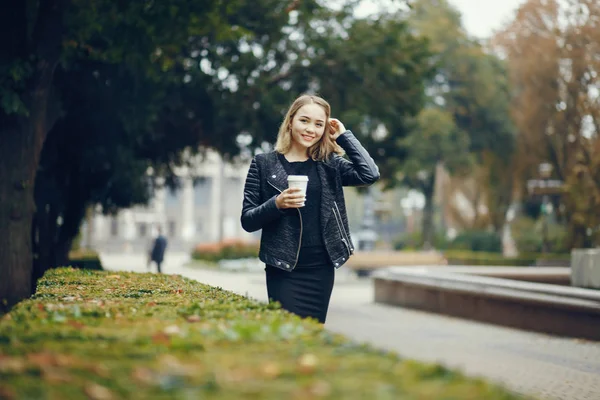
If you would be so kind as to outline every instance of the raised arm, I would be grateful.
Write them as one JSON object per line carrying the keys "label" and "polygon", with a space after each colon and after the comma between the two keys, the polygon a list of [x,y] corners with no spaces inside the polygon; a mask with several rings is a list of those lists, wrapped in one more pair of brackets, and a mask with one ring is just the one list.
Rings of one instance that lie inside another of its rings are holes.
{"label": "raised arm", "polygon": [[379,169],[372,158],[364,147],[360,143],[351,131],[347,130],[342,134],[337,137],[336,141],[344,150],[348,156],[349,160],[339,156],[335,158],[338,168],[340,172],[343,186],[367,186],[372,184],[377,181],[380,177]]}

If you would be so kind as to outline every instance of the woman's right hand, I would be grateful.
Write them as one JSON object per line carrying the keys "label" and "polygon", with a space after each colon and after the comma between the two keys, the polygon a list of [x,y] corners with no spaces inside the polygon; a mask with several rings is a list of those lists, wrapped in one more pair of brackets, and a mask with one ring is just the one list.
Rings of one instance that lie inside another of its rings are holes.
{"label": "woman's right hand", "polygon": [[305,201],[305,196],[300,188],[288,188],[276,197],[276,205],[278,209],[299,208],[303,206]]}

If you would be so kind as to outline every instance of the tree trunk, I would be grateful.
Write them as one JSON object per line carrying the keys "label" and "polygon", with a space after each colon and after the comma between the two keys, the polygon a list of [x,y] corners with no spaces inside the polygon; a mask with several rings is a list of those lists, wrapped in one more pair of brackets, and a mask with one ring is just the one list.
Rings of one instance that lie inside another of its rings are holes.
{"label": "tree trunk", "polygon": [[56,222],[58,217],[55,207],[49,204],[38,204],[38,209],[35,214],[34,219],[34,240],[33,244],[34,252],[34,257],[32,275],[32,293],[35,293],[37,280],[42,277],[47,270],[55,266],[56,254],[55,255],[56,247],[57,226]]}
{"label": "tree trunk", "polygon": [[422,225],[423,245],[423,250],[429,250],[433,248],[434,242],[434,205],[433,203],[434,191],[435,173],[423,186],[423,194],[425,198],[425,203],[423,211]]}
{"label": "tree trunk", "polygon": [[15,117],[9,119],[13,120],[0,127],[0,283],[0,311],[5,311],[21,300],[31,295],[31,284],[32,252],[31,239],[32,219],[34,211],[34,201],[33,197],[35,177],[39,156],[40,131],[33,129],[20,129]]}
{"label": "tree trunk", "polygon": [[69,254],[73,240],[73,238],[60,238],[56,245],[55,258],[56,256],[54,267],[61,267],[69,265]]}
{"label": "tree trunk", "polygon": [[[21,60],[27,62],[32,59],[34,71],[32,75],[26,82],[27,86],[19,95],[27,110],[27,115],[15,116],[6,114],[0,108],[0,312],[7,311],[11,306],[32,294],[32,239],[33,215],[35,211],[34,192],[35,178],[46,134],[58,116],[58,102],[52,102],[52,112],[48,112],[49,101],[54,71],[60,57],[63,34],[63,14],[68,2],[67,0],[52,0],[35,3],[14,0],[9,2],[2,2],[11,12],[2,14],[3,32],[8,32],[10,46],[6,47],[4,55],[11,61]],[[35,17],[35,22],[28,25],[27,17]],[[33,26],[32,30],[28,32],[27,26]],[[34,13],[32,7],[37,7]]]}

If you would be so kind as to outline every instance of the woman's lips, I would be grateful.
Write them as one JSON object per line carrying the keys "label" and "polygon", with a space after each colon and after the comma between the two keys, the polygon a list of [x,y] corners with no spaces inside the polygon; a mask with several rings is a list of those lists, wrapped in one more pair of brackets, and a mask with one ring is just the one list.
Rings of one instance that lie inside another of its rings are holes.
{"label": "woman's lips", "polygon": [[314,139],[314,137],[313,136],[301,135],[306,141],[313,141]]}

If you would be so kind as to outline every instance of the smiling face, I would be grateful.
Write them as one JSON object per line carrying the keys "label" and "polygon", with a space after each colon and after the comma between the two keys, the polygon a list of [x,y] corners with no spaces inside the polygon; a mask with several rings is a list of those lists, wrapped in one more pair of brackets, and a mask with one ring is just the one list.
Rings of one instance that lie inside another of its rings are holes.
{"label": "smiling face", "polygon": [[325,110],[318,104],[310,103],[312,104],[307,104],[298,109],[292,120],[291,125],[292,144],[299,150],[301,149],[306,150],[312,146],[319,142],[324,133],[327,119]]}

